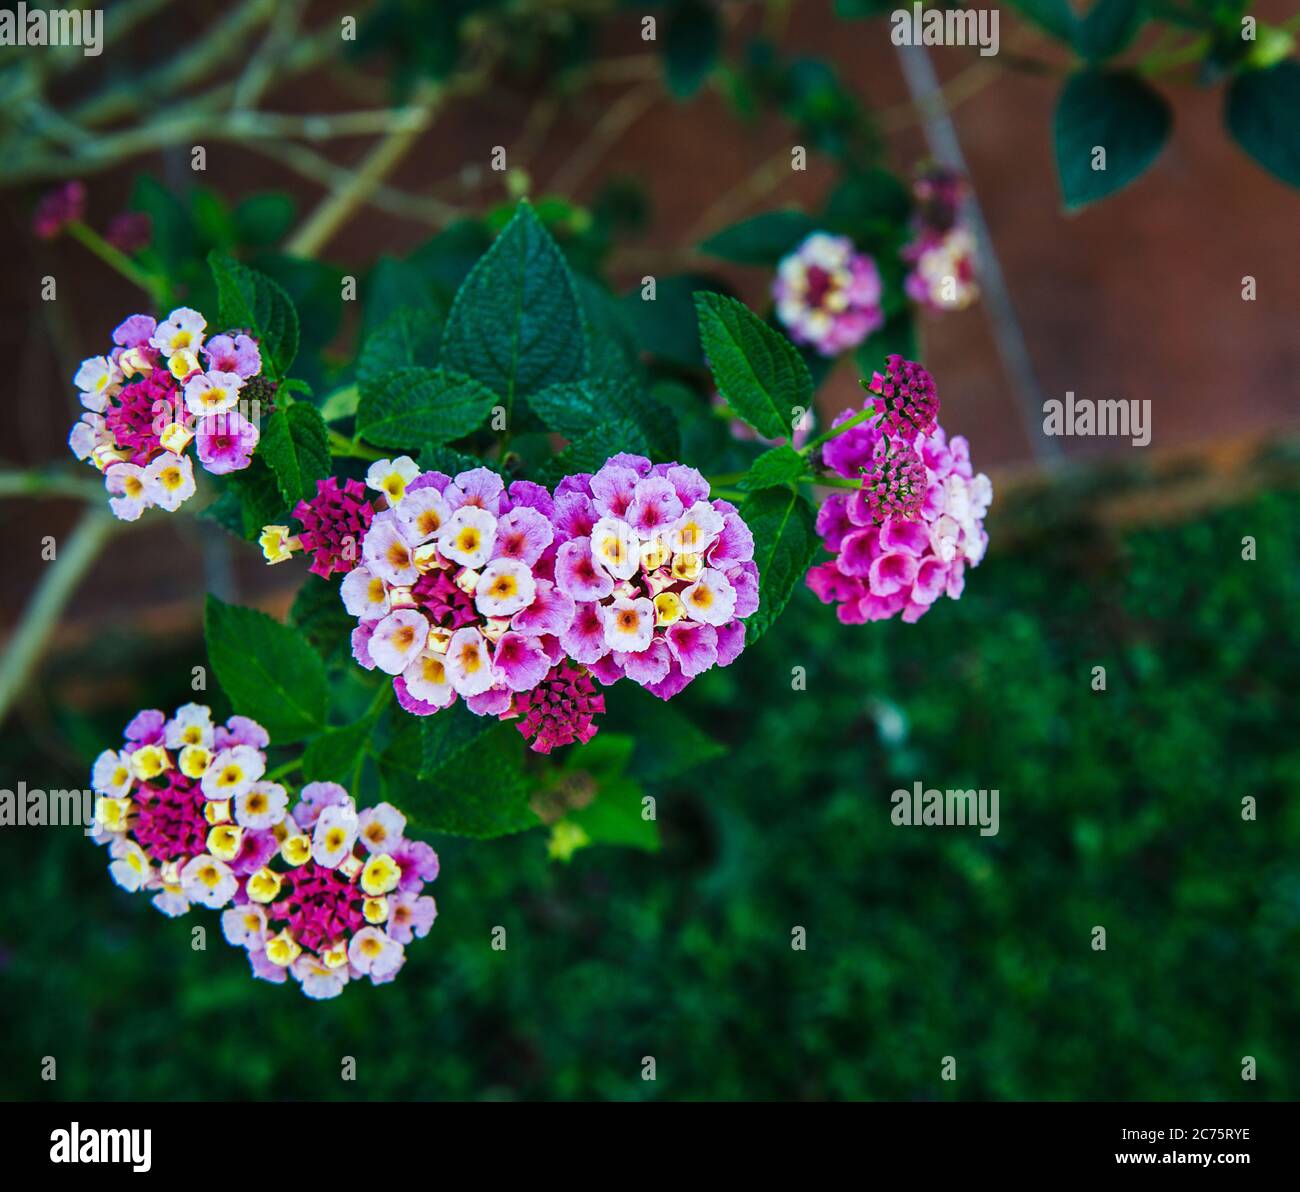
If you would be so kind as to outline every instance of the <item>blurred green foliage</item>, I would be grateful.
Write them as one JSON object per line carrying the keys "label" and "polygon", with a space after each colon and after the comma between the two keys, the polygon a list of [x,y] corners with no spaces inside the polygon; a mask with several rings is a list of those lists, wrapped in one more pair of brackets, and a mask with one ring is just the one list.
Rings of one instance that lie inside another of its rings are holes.
{"label": "blurred green foliage", "polygon": [[[1113,535],[1055,517],[971,574],[961,602],[942,601],[919,623],[843,628],[804,591],[761,643],[675,700],[727,753],[670,785],[659,801],[661,851],[582,848],[567,865],[548,862],[544,829],[488,842],[441,841],[440,919],[391,986],[355,986],[329,1004],[249,979],[243,954],[223,943],[213,914],[170,921],[109,882],[105,854],[73,830],[3,830],[1,1095],[64,1098],[793,1098],[1296,1099],[1300,981],[1300,734],[1296,734],[1300,525],[1294,492],[1276,492],[1189,524]],[[51,693],[48,722],[11,723],[2,742],[10,779],[38,787],[72,785],[138,706],[180,703],[199,644],[174,650],[104,634],[91,654],[51,668],[48,691],[71,693],[119,675],[120,704],[89,714]],[[998,787],[1002,832],[891,826],[889,793],[919,780],[932,787]],[[647,717],[634,764],[654,767],[654,719]],[[40,1081],[43,1055],[57,1058],[57,1083]],[[1244,1055],[1257,1057],[1258,1082],[1240,1080]],[[938,1079],[945,1055],[957,1057],[957,1082]],[[1242,561],[1242,536],[1257,538],[1258,561]],[[356,1083],[340,1080],[342,1057],[356,1057]],[[190,949],[195,925],[208,927],[207,951]],[[641,1080],[642,1056],[657,1058],[657,1081]],[[1241,799],[1258,800],[1258,821],[1242,821]],[[793,666],[806,667],[807,691],[791,690]],[[1092,667],[1106,667],[1107,691],[1092,691]],[[793,927],[807,928],[807,951],[791,949]],[[1095,925],[1107,928],[1107,950],[1090,947]],[[495,925],[507,930],[505,951],[490,947]]]}

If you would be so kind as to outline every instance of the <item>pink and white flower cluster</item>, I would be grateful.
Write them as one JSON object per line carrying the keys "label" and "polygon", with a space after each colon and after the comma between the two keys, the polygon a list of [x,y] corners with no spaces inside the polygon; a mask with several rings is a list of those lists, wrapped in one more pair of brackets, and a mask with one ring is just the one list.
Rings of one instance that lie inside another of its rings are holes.
{"label": "pink and white flower cluster", "polygon": [[288,798],[283,787],[265,779],[268,735],[259,723],[234,715],[223,726],[213,724],[209,707],[191,703],[178,708],[171,718],[156,708],[139,712],[126,727],[123,748],[101,752],[92,768],[92,786],[97,795],[95,840],[110,847],[110,875],[124,890],[153,892],[153,904],[170,917],[186,913],[193,903],[217,909],[234,900],[241,881],[270,857],[279,846],[273,830],[283,817]]}
{"label": "pink and white flower cluster", "polygon": [[795,342],[809,346],[825,357],[832,357],[854,348],[885,323],[881,303],[882,283],[875,261],[868,255],[857,251],[849,238],[815,231],[779,263],[772,287],[777,316]]}
{"label": "pink and white flower cluster", "polygon": [[916,202],[913,240],[900,251],[910,268],[904,282],[905,293],[913,302],[933,311],[961,310],[974,303],[979,295],[976,273],[976,241],[961,212],[970,188],[967,180],[957,172],[934,164],[920,170],[913,185],[913,196]]}
{"label": "pink and white flower cluster", "polygon": [[[877,392],[867,399],[875,415],[830,439],[822,448],[821,461],[830,472],[858,482],[861,487],[829,496],[818,511],[817,529],[834,560],[810,568],[805,581],[824,603],[835,603],[840,621],[853,625],[897,616],[914,623],[942,596],[961,597],[966,567],[981,562],[989,541],[982,522],[992,500],[992,487],[987,475],[973,473],[967,440],[957,435],[950,440],[929,412],[932,383],[927,372],[915,363],[891,358],[888,376],[873,378],[873,385],[899,396],[898,378],[906,376],[926,401],[905,400],[901,408]],[[856,416],[850,409],[834,420],[838,426]]]}
{"label": "pink and white flower cluster", "polygon": [[431,846],[404,838],[405,818],[387,802],[359,813],[348,793],[335,783],[308,783],[291,811],[285,787],[266,778],[267,731],[251,719],[237,715],[216,726],[206,705],[186,704],[169,718],[160,710],[143,710],[127,725],[122,749],[103,751],[92,767],[92,785],[97,794],[94,839],[110,848],[110,875],[123,890],[152,892],[154,905],[171,917],[188,912],[194,904],[222,910],[225,938],[247,949],[255,976],[281,983],[291,973],[310,998],[334,997],[350,979],[367,976],[376,984],[391,980],[404,962],[404,946],[429,931],[437,910],[422,888],[438,875],[438,860]]}
{"label": "pink and white flower cluster", "polygon": [[340,585],[345,608],[360,621],[352,636],[353,655],[362,666],[391,674],[400,705],[416,715],[430,715],[462,698],[472,713],[517,719],[520,730],[538,751],[590,737],[604,701],[586,678],[589,673],[606,686],[626,676],[667,699],[710,666],[730,664],[744,646],[744,621],[759,605],[752,537],[732,504],[709,500],[709,484],[696,470],[674,464],[654,465],[642,456],[618,455],[597,472],[566,477],[552,494],[538,484],[516,480],[507,489],[497,473],[482,467],[451,476],[418,470],[406,457],[374,464],[367,481],[388,503],[365,530],[360,563]]}
{"label": "pink and white flower cluster", "polygon": [[346,790],[334,782],[315,782],[302,787],[298,803],[276,823],[281,844],[269,860],[244,880],[232,906],[222,914],[222,928],[228,943],[246,948],[254,976],[279,984],[292,974],[306,996],[317,1000],[336,997],[350,981],[368,977],[374,985],[392,981],[405,962],[405,945],[428,934],[437,914],[434,899],[422,891],[439,873],[439,860],[430,845],[405,838],[406,818],[388,802],[360,812]]}
{"label": "pink and white flower cluster", "polygon": [[646,457],[624,454],[613,456],[597,473],[568,476],[556,486],[554,519],[558,544],[554,567],[556,589],[575,603],[573,621],[560,640],[565,653],[607,685],[626,677],[662,699],[672,698],[706,669],[731,664],[744,648],[745,620],[759,607],[759,575],[753,559],[754,538],[735,507],[725,500],[710,500],[709,482],[694,468],[673,463],[654,465]]}
{"label": "pink and white flower cluster", "polygon": [[103,472],[113,512],[119,519],[133,521],[153,505],[173,512],[196,491],[192,462],[186,451],[193,441],[201,465],[215,475],[247,468],[259,439],[260,395],[270,391],[260,376],[263,364],[257,342],[245,333],[232,332],[207,338],[205,317],[191,308],[177,308],[161,323],[146,315],[131,315],[113,331],[114,348],[107,354],[83,360],[74,378],[85,411],[70,433],[69,446],[78,459],[88,461]]}

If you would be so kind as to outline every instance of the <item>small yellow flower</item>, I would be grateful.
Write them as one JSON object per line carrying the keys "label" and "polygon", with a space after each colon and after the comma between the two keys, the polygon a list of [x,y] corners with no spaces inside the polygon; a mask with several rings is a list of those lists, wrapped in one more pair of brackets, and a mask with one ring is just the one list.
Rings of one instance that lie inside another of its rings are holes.
{"label": "small yellow flower", "polygon": [[[150,373],[153,367],[145,353],[139,348],[130,348],[120,354],[117,363],[124,376],[129,378],[141,373]],[[164,437],[164,447],[167,445]]]}
{"label": "small yellow flower", "polygon": [[653,601],[656,611],[656,626],[670,626],[684,616],[684,607],[682,601],[675,593],[666,591],[658,594]]}
{"label": "small yellow flower", "polygon": [[641,567],[647,572],[652,572],[663,566],[671,557],[671,551],[663,541],[655,540],[642,545],[640,557]]}
{"label": "small yellow flower", "polygon": [[366,898],[363,907],[363,913],[367,923],[378,924],[387,920],[389,913],[388,900],[382,897]]}
{"label": "small yellow flower", "polygon": [[342,942],[323,951],[320,955],[323,962],[327,968],[332,969],[340,968],[348,963],[347,946]]}
{"label": "small yellow flower", "polygon": [[166,752],[162,747],[154,745],[146,745],[135,751],[131,756],[132,770],[136,777],[142,780],[149,780],[157,777],[171,766],[171,762]]}
{"label": "small yellow flower", "polygon": [[97,800],[96,811],[96,820],[106,830],[112,832],[124,831],[127,827],[127,819],[132,806],[129,799],[115,799],[102,796]]}
{"label": "small yellow flower", "polygon": [[303,952],[287,929],[270,939],[266,946],[266,955],[271,962],[281,967],[288,967]]}
{"label": "small yellow flower", "polygon": [[191,744],[182,748],[178,759],[180,771],[186,776],[193,779],[198,779],[202,777],[211,762],[213,754],[203,745]]}
{"label": "small yellow flower", "polygon": [[242,841],[242,827],[232,824],[222,824],[212,828],[207,837],[208,852],[219,859],[228,862],[238,855]]}
{"label": "small yellow flower", "polygon": [[206,801],[204,808],[205,818],[209,825],[215,826],[221,824],[230,822],[232,818],[231,813],[231,802],[227,800]]}
{"label": "small yellow flower", "polygon": [[160,441],[163,447],[177,455],[181,455],[194,437],[193,432],[180,423],[171,423],[165,428],[160,436]]}
{"label": "small yellow flower", "polygon": [[289,560],[295,550],[301,549],[301,540],[296,536],[291,535],[289,527],[281,525],[265,525],[258,541],[268,562],[274,564]]}
{"label": "small yellow flower", "polygon": [[287,864],[297,867],[302,865],[312,858],[312,842],[310,837],[304,834],[299,834],[286,837],[282,843],[280,851],[283,858]]}
{"label": "small yellow flower", "polygon": [[280,892],[282,883],[279,875],[267,867],[263,867],[247,878],[246,889],[249,898],[255,902],[265,904],[273,902]]}
{"label": "small yellow flower", "polygon": [[389,854],[373,854],[366,863],[360,879],[361,888],[367,895],[376,896],[386,894],[396,888],[401,877],[401,869]]}
{"label": "small yellow flower", "polygon": [[193,372],[199,370],[200,366],[197,356],[194,352],[188,349],[182,349],[174,353],[170,358],[168,365],[170,371],[177,380],[183,380]]}
{"label": "small yellow flower", "polygon": [[703,569],[703,558],[699,554],[683,552],[678,554],[674,557],[671,570],[675,579],[691,582],[698,578]]}

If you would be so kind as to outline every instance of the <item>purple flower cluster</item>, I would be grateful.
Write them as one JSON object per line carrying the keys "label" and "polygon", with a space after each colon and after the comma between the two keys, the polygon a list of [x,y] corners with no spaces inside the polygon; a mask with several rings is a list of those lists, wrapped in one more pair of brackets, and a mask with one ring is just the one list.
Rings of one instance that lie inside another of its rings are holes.
{"label": "purple flower cluster", "polygon": [[[912,362],[891,358],[886,377],[874,377],[868,404],[875,414],[827,440],[820,455],[827,470],[858,483],[858,487],[829,496],[818,511],[817,529],[834,560],[810,568],[805,581],[824,603],[835,603],[841,622],[854,624],[900,616],[914,623],[943,594],[956,599],[963,593],[965,566],[976,566],[983,557],[989,540],[982,524],[993,495],[988,476],[973,473],[967,441],[958,435],[949,440],[935,419],[939,404],[928,372]],[[837,427],[859,416],[846,410],[834,422]]]}
{"label": "purple flower cluster", "polygon": [[69,446],[78,459],[87,460],[103,472],[113,514],[123,520],[136,520],[149,506],[174,511],[195,492],[193,465],[186,448],[194,441],[201,465],[215,475],[247,468],[259,438],[260,400],[248,404],[240,394],[261,372],[262,363],[257,341],[239,331],[205,339],[206,321],[198,311],[178,307],[162,324],[146,315],[131,315],[113,331],[113,351],[83,361],[74,379],[85,411],[69,435]]}

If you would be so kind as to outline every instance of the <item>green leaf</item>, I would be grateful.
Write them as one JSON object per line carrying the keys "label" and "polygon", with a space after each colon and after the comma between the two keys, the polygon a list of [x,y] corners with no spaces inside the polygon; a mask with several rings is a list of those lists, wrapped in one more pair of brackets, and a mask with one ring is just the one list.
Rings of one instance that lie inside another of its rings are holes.
{"label": "green leaf", "polygon": [[[1088,71],[1075,74],[1068,80],[1057,105],[1055,120],[1055,146],[1058,174],[1067,209],[1077,209],[1112,194],[1134,180],[1155,160],[1169,135],[1172,114],[1163,98],[1134,73]],[[1093,169],[1094,151],[1105,149],[1105,169]]]}
{"label": "green leaf", "polygon": [[271,278],[214,251],[208,259],[219,297],[219,317],[224,331],[244,327],[260,341],[265,370],[273,380],[283,380],[297,355],[299,342],[299,327],[296,309],[284,289]]}
{"label": "green leaf", "polygon": [[[726,748],[699,728],[695,719],[677,710],[671,703],[660,700],[633,683],[618,683],[606,692],[608,726],[633,735],[636,743],[629,770],[642,783],[651,787],[658,787],[671,782],[681,775],[696,772],[706,763],[725,754]],[[604,729],[590,744],[594,745],[605,733]]]}
{"label": "green leaf", "polygon": [[1140,0],[1096,0],[1087,14],[1078,20],[1073,32],[1074,46],[1081,56],[1093,62],[1101,61],[1118,54],[1131,42],[1144,18]]}
{"label": "green leaf", "polygon": [[650,354],[686,368],[698,368],[702,363],[694,298],[695,292],[715,288],[716,282],[701,275],[685,274],[654,278],[654,298],[644,298],[645,287],[639,286],[623,296],[620,303],[628,323],[634,330],[639,347]]}
{"label": "green leaf", "polygon": [[584,381],[549,387],[531,396],[529,402],[531,408],[547,427],[574,441],[609,420],[623,420],[636,426],[654,454],[665,459],[675,455],[677,446],[676,422],[669,410],[640,388],[638,378],[630,375],[619,379],[595,377]]}
{"label": "green leaf", "polygon": [[776,264],[810,234],[818,230],[821,225],[819,221],[799,210],[783,210],[763,213],[729,227],[711,237],[699,246],[702,253],[737,263],[770,266]]}
{"label": "green leaf", "polygon": [[209,658],[217,678],[236,711],[261,723],[276,744],[288,743],[312,734],[324,725],[328,694],[324,665],[321,658],[298,632],[255,609],[230,605],[209,594],[205,614],[205,633]]}
{"label": "green leaf", "polygon": [[586,344],[580,308],[564,256],[527,201],[523,203],[488,252],[477,263],[457,292],[443,335],[442,365],[477,380],[510,403],[517,394],[527,394],[556,383],[577,380],[587,369]]}
{"label": "green leaf", "polygon": [[624,420],[613,420],[599,425],[571,442],[567,448],[550,459],[538,473],[537,481],[551,487],[566,475],[585,472],[595,472],[614,454],[622,452],[644,455],[650,450],[644,436],[635,424]]}
{"label": "green leaf", "polygon": [[408,366],[433,366],[437,361],[441,330],[441,313],[431,305],[419,309],[408,307],[400,308],[367,338],[360,354],[357,367],[358,387],[362,390],[374,385],[384,374],[396,368]]}
{"label": "green leaf", "polygon": [[701,342],[719,392],[737,414],[767,438],[780,438],[788,434],[794,423],[812,404],[813,384],[808,369],[791,341],[753,314],[743,303],[719,294],[705,292],[695,295]]}
{"label": "green leaf", "polygon": [[808,460],[789,445],[780,445],[759,456],[737,485],[743,491],[755,491],[770,487],[788,485],[797,481],[806,474]]}
{"label": "green leaf", "polygon": [[1231,134],[1240,146],[1263,167],[1292,186],[1300,187],[1300,62],[1285,61],[1267,70],[1248,71],[1235,77],[1228,90],[1226,105],[1226,121]]}
{"label": "green leaf", "polygon": [[912,200],[908,189],[897,176],[882,168],[870,168],[847,175],[835,188],[826,202],[825,225],[834,230],[864,240],[894,229],[906,220],[911,208]]}
{"label": "green leaf", "polygon": [[362,757],[371,737],[374,726],[374,718],[366,718],[347,726],[328,729],[309,743],[303,754],[302,766],[303,776],[307,781],[334,781],[349,786],[358,761]]}
{"label": "green leaf", "polygon": [[441,444],[426,444],[419,452],[419,464],[421,471],[435,470],[454,477],[459,473],[482,467],[498,470],[492,462],[479,459]]}
{"label": "green leaf", "polygon": [[280,405],[265,421],[258,450],[275,475],[279,491],[286,504],[291,508],[316,494],[318,481],[329,475],[331,462],[326,425],[320,412],[310,403],[296,402],[286,407]]}
{"label": "green leaf", "polygon": [[513,726],[491,717],[475,717],[460,703],[424,718],[405,717],[379,762],[385,787],[415,830],[484,838],[519,832],[536,826],[540,823],[528,800],[529,787],[523,767],[524,740]]}
{"label": "green leaf", "polygon": [[275,244],[286,236],[292,227],[296,216],[296,207],[292,197],[281,192],[265,192],[248,196],[237,204],[232,215],[236,234],[240,243],[259,248]]}
{"label": "green leaf", "polygon": [[362,392],[357,411],[357,431],[367,441],[382,447],[407,447],[427,443],[441,444],[463,436],[480,426],[498,399],[493,392],[471,377],[444,369],[407,366],[391,370],[379,376]]}
{"label": "green leaf", "polygon": [[277,479],[261,454],[254,456],[248,467],[229,475],[227,482],[227,493],[223,494],[222,501],[230,494],[238,504],[239,522],[237,531],[247,540],[256,540],[266,524],[283,524],[288,514],[287,505],[281,493]]}
{"label": "green leaf", "polygon": [[755,547],[754,559],[759,569],[760,585],[760,607],[746,622],[746,647],[758,640],[782,612],[796,584],[800,581],[810,565],[818,547],[814,513],[807,499],[791,489],[769,488],[755,493],[744,502],[739,513],[754,535]]}
{"label": "green leaf", "polygon": [[[630,847],[656,853],[661,848],[657,821],[643,817],[643,789],[632,778],[623,777],[600,782],[595,799],[586,807],[568,812],[562,820],[581,828],[591,844]],[[591,745],[582,747],[579,757],[589,749]],[[591,744],[600,739],[598,735]]]}
{"label": "green leaf", "polygon": [[717,62],[722,43],[722,28],[716,9],[704,0],[677,0],[668,16],[663,46],[665,80],[670,91],[679,99],[688,99],[700,88]]}
{"label": "green leaf", "polygon": [[350,653],[350,637],[357,623],[347,612],[340,599],[338,581],[330,582],[309,574],[295,597],[288,616],[289,623],[299,629],[306,640],[321,656],[328,665],[348,658]]}

